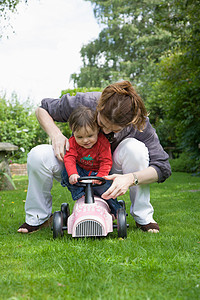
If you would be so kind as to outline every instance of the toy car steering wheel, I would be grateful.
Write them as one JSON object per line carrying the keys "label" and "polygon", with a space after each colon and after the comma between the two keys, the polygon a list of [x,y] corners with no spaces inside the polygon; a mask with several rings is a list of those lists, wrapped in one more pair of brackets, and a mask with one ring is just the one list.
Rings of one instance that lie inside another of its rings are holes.
{"label": "toy car steering wheel", "polygon": [[[105,179],[101,177],[92,176],[89,176],[85,177],[80,177],[79,176],[78,181],[75,185],[80,187],[84,187],[85,193],[85,203],[89,204],[94,203],[94,198],[93,187],[99,186],[105,184],[106,182],[106,180]],[[94,184],[93,185],[92,180],[97,180],[101,181],[101,184]]]}
{"label": "toy car steering wheel", "polygon": [[[88,185],[86,184],[91,184],[92,186],[93,187],[100,186],[106,183],[106,180],[104,178],[95,176],[86,176],[84,177],[80,177],[78,178],[78,182],[74,185],[79,186],[85,187]],[[92,180],[96,180],[101,181],[101,184],[94,184],[93,185]]]}

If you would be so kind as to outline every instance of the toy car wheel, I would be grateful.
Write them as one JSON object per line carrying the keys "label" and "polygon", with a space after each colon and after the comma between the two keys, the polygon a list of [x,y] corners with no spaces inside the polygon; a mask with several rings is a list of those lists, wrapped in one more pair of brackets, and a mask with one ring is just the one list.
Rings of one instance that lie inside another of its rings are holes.
{"label": "toy car wheel", "polygon": [[63,235],[63,228],[62,230],[63,224],[63,216],[61,211],[56,211],[55,213],[54,211],[53,218],[53,237],[54,239],[58,237],[62,237]]}
{"label": "toy car wheel", "polygon": [[118,208],[117,215],[117,223],[118,237],[125,238],[127,237],[127,231],[126,216],[126,212],[124,208],[120,208],[119,210]]}
{"label": "toy car wheel", "polygon": [[118,200],[118,201],[122,207],[122,208],[126,209],[125,205],[125,201],[123,200]]}
{"label": "toy car wheel", "polygon": [[69,204],[67,203],[62,203],[61,206],[61,210],[63,217],[63,226],[67,226],[67,220],[70,215],[70,211]]}

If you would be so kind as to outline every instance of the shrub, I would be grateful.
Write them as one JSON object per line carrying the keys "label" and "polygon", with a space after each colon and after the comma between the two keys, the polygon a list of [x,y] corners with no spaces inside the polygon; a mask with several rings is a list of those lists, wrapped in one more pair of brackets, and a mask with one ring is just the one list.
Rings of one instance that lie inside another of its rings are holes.
{"label": "shrub", "polygon": [[18,146],[19,150],[15,152],[11,155],[13,162],[25,163],[27,156],[27,154],[33,146],[43,143],[47,143],[47,136],[41,128],[36,118],[34,111],[35,109],[32,103],[28,101],[22,104],[18,101],[17,97],[14,93],[9,101],[3,97],[0,98],[0,142],[8,142],[14,144]]}
{"label": "shrub", "polygon": [[200,170],[200,159],[192,158],[189,155],[188,157],[188,153],[184,152],[182,153],[181,153],[179,157],[175,159],[170,159],[170,164],[173,172],[185,172],[189,173],[194,172],[199,172]]}

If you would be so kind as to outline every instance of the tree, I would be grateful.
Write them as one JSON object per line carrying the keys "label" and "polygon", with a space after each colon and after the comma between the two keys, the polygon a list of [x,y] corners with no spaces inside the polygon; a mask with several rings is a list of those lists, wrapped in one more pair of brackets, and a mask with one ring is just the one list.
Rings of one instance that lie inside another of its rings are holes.
{"label": "tree", "polygon": [[157,62],[162,54],[172,45],[173,37],[171,33],[165,29],[156,26],[156,22],[158,1],[154,0],[150,1],[145,0],[141,1],[125,0],[122,5],[120,0],[113,0],[111,1],[91,1],[94,5],[94,12],[96,17],[99,22],[104,24],[104,27],[97,39],[82,47],[81,52],[83,63],[80,74],[73,75],[78,86],[83,86],[90,82],[90,78],[94,78],[94,75],[98,74],[96,81],[99,87],[104,86],[109,82],[115,81],[121,79],[128,79],[136,82],[140,75],[145,72],[146,68],[151,61]]}
{"label": "tree", "polygon": [[[164,132],[166,132],[166,136],[171,138],[171,142],[176,144],[178,148],[187,153],[187,156],[196,160],[196,164],[192,170],[198,169],[200,155],[198,146],[200,142],[200,126],[199,122],[200,116],[200,66],[200,22],[198,14],[200,7],[200,1],[190,1],[183,2],[175,1],[173,9],[177,13],[166,16],[165,21],[159,26],[165,26],[166,23],[170,32],[174,28],[174,24],[178,22],[180,26],[176,26],[177,38],[176,51],[170,52],[164,57],[158,65],[159,71],[159,76],[154,81],[150,81],[152,87],[148,96],[145,91],[146,87],[143,88],[147,101],[149,107],[154,110],[153,115],[157,128],[162,127]],[[158,113],[155,115],[155,106]],[[160,16],[164,14],[160,10]]]}
{"label": "tree", "polygon": [[0,3],[0,12],[1,16],[4,14],[6,14],[6,10],[15,11],[16,7],[20,1],[21,0],[2,0]]}
{"label": "tree", "polygon": [[198,147],[200,134],[199,123],[200,114],[199,109],[200,63],[200,21],[199,17],[200,5],[200,0],[170,0],[166,1],[160,0],[126,0],[122,2],[118,0],[91,0],[97,20],[105,26],[96,40],[83,47],[81,51],[83,63],[80,74],[74,74],[74,78],[78,86],[82,86],[88,82],[93,75],[98,74],[96,81],[100,87],[115,80],[128,79],[136,85],[150,113],[150,119],[158,131],[164,146],[174,145],[183,151],[188,151],[190,156],[199,157],[199,151]]}
{"label": "tree", "polygon": [[165,59],[161,64],[162,74],[162,79],[158,88],[164,90],[165,102],[166,107],[165,112],[166,119],[170,121],[175,130],[176,135],[179,147],[183,150],[197,157],[199,156],[198,144],[200,143],[200,125],[199,121],[200,117],[200,77],[200,59],[193,61],[193,57],[190,57],[188,52],[175,55]]}
{"label": "tree", "polygon": [[[17,5],[23,0],[3,0],[1,1],[0,2],[0,18],[1,22],[3,20],[5,21],[6,19],[6,25],[0,23],[0,39],[2,36],[3,32],[8,25],[9,23],[9,13],[12,12],[12,13],[16,12],[17,8]],[[24,0],[24,1],[26,4],[28,0]]]}

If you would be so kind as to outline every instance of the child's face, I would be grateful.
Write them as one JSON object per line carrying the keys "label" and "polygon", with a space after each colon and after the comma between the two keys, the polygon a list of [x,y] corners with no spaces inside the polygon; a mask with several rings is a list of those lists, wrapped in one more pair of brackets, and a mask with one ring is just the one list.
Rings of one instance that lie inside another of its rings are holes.
{"label": "child's face", "polygon": [[75,131],[74,134],[75,139],[77,143],[78,144],[83,147],[87,149],[92,148],[93,146],[97,141],[98,137],[98,133],[99,131],[97,127],[94,129],[93,129],[89,127],[84,128],[84,127],[80,129]]}

